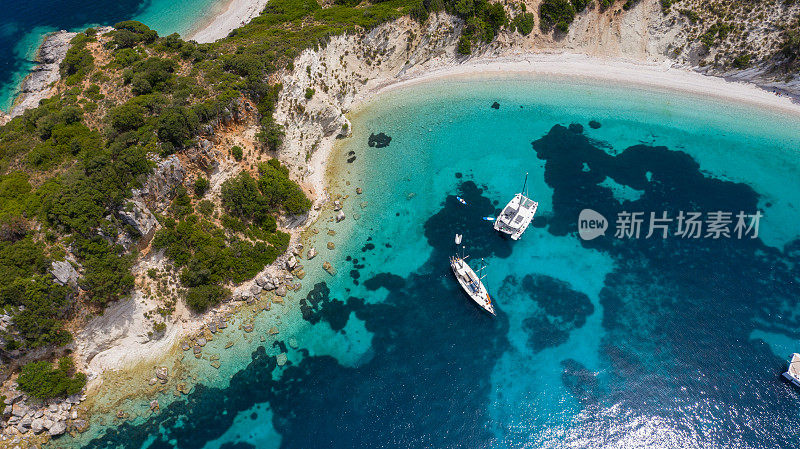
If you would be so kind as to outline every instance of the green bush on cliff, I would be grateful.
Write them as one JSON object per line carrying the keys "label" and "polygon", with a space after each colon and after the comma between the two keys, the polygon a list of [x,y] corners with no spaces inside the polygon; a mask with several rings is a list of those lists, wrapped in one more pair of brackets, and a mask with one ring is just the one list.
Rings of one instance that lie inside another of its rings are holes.
{"label": "green bush on cliff", "polygon": [[569,0],[544,0],[540,5],[539,13],[540,21],[540,27],[543,31],[548,32],[554,28],[561,32],[567,32],[569,26],[574,19],[576,11],[574,6]]}
{"label": "green bush on cliff", "polygon": [[150,44],[154,42],[158,36],[156,31],[137,21],[129,20],[116,23],[114,26],[115,29],[112,33],[112,42],[116,49],[133,47],[140,43]]}
{"label": "green bush on cliff", "polygon": [[202,286],[190,288],[187,293],[186,298],[186,302],[190,309],[198,313],[201,313],[205,311],[210,307],[217,305],[226,298],[230,296],[230,291],[223,287],[216,285],[202,285]]}
{"label": "green bush on cliff", "polygon": [[94,58],[91,52],[86,45],[85,35],[79,34],[71,41],[72,45],[68,50],[64,59],[60,65],[60,71],[65,80],[68,85],[78,84],[94,67]]}
{"label": "green bush on cliff", "polygon": [[76,373],[72,359],[68,357],[62,357],[55,368],[52,363],[45,361],[31,362],[23,367],[17,380],[20,389],[32,397],[40,399],[47,399],[67,396],[79,393],[85,385],[87,380],[84,373]]}
{"label": "green bush on cliff", "polygon": [[521,34],[527,36],[532,32],[534,25],[534,14],[527,12],[522,12],[514,17],[512,24],[515,29]]}

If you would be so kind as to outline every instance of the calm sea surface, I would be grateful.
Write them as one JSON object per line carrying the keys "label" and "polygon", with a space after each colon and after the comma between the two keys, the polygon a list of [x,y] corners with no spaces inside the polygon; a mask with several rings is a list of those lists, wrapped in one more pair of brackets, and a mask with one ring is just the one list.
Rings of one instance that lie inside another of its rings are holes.
{"label": "calm sea surface", "polygon": [[[255,332],[245,335],[234,326],[204,348],[204,359],[184,358],[201,383],[177,400],[171,390],[160,397],[162,411],[152,416],[143,399],[133,420],[96,425],[78,443],[89,448],[284,448],[741,447],[794,447],[800,436],[800,393],[779,378],[789,353],[800,350],[800,188],[800,120],[751,108],[670,93],[563,80],[535,79],[436,81],[383,94],[352,116],[354,136],[338,143],[333,191],[350,196],[344,201],[347,220],[339,225],[321,219],[310,242],[321,254],[305,264],[303,289],[255,319]],[[489,265],[485,281],[496,303],[497,318],[474,307],[458,288],[447,266],[455,232],[461,233],[474,265],[483,257]],[[494,215],[521,188],[526,171],[530,193],[540,204],[533,226],[516,242],[500,237],[482,217]],[[610,223],[606,235],[587,242],[578,237],[578,213],[586,207],[603,214]],[[644,213],[640,238],[614,238],[618,218],[625,212]],[[701,238],[676,237],[679,212],[701,212]],[[731,212],[730,237],[707,238],[709,213]],[[734,231],[737,213],[762,214],[757,238],[751,232],[738,239]],[[671,218],[668,237],[647,236],[651,212]],[[391,136],[390,145],[380,148],[367,146],[371,133]],[[320,267],[329,260],[339,273],[329,277]],[[212,355],[220,356],[221,369],[209,366]],[[286,353],[289,361],[278,367],[276,355]]]}

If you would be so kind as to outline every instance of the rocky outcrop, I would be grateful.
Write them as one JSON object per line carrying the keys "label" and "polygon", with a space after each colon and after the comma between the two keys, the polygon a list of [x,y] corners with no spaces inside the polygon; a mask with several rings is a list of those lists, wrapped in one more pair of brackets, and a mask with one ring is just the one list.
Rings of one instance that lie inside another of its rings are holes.
{"label": "rocky outcrop", "polygon": [[135,197],[124,206],[119,212],[119,217],[123,222],[131,227],[142,236],[148,236],[155,228],[158,224],[156,217],[147,207],[142,199]]}
{"label": "rocky outcrop", "polygon": [[83,395],[74,395],[61,399],[53,399],[43,402],[31,400],[29,404],[26,395],[12,389],[3,393],[6,397],[4,415],[7,420],[0,424],[5,435],[36,435],[46,432],[52,437],[64,434],[70,425],[79,430],[85,430],[86,426],[85,422],[78,423],[78,405],[87,398]]}
{"label": "rocky outcrop", "polygon": [[14,117],[22,114],[25,110],[37,107],[40,101],[51,96],[53,92],[52,86],[60,79],[59,65],[65,58],[71,39],[77,34],[61,30],[46,37],[39,50],[37,57],[38,64],[25,79],[22,84],[20,93],[11,111],[10,116]]}
{"label": "rocky outcrop", "polygon": [[169,204],[174,195],[175,188],[182,183],[186,175],[186,170],[176,155],[172,155],[166,158],[158,160],[157,165],[153,172],[147,179],[143,187],[133,191],[134,197],[141,198],[150,203],[158,211],[163,211]]}
{"label": "rocky outcrop", "polygon": [[51,264],[50,272],[53,276],[56,283],[60,285],[76,285],[79,276],[72,264],[68,261],[56,261]]}

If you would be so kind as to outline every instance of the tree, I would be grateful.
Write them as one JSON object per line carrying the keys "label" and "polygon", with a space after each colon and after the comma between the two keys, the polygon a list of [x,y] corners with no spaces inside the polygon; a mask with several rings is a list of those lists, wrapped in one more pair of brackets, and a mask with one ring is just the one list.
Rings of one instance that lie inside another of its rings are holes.
{"label": "tree", "polygon": [[571,2],[567,0],[544,0],[540,5],[539,13],[540,21],[540,26],[543,31],[549,31],[555,27],[557,29],[562,32],[567,32],[570,24],[573,20],[576,12],[575,8]]}
{"label": "tree", "polygon": [[224,299],[230,295],[230,291],[227,289],[218,285],[202,285],[197,287],[193,287],[188,290],[186,297],[186,302],[190,309],[201,314],[210,307],[218,304]]}
{"label": "tree", "polygon": [[172,143],[174,146],[182,147],[185,141],[194,135],[199,125],[199,120],[194,112],[190,109],[178,107],[172,107],[164,111],[160,116],[158,122],[158,135],[161,140]]}
{"label": "tree", "polygon": [[209,180],[204,177],[200,176],[195,180],[193,189],[197,197],[203,197],[210,186]]}
{"label": "tree", "polygon": [[21,390],[34,398],[45,399],[63,397],[79,393],[86,384],[86,375],[82,373],[76,373],[72,359],[68,357],[63,357],[58,362],[57,367],[53,367],[52,363],[45,361],[32,362],[23,366],[17,381]]}

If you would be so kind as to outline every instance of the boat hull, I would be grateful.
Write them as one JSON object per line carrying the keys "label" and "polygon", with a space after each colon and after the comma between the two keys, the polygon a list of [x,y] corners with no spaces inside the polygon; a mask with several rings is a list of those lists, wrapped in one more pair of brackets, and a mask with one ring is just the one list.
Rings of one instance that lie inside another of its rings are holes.
{"label": "boat hull", "polygon": [[451,269],[463,291],[479,307],[490,314],[495,315],[494,308],[490,297],[484,285],[469,265],[462,259],[458,257],[450,257]]}
{"label": "boat hull", "polygon": [[522,235],[530,224],[535,214],[538,207],[538,203],[518,193],[505,207],[494,223],[494,229],[502,234],[508,235],[513,240],[518,240]]}

